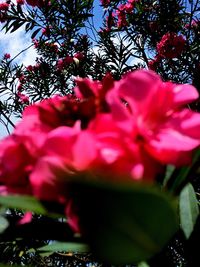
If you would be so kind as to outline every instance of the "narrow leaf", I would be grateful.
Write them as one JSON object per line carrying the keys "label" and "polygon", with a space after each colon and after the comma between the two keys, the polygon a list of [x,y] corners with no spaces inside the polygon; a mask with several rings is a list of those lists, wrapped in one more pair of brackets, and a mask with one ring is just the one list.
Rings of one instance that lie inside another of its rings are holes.
{"label": "narrow leaf", "polygon": [[142,262],[140,263],[139,263],[137,267],[150,267],[146,262]]}
{"label": "narrow leaf", "polygon": [[9,208],[13,208],[30,211],[40,214],[47,214],[47,211],[42,204],[38,200],[31,196],[27,196],[25,195],[21,196],[17,195],[10,195],[6,196],[0,196],[0,204]]}
{"label": "narrow leaf", "polygon": [[4,231],[9,225],[8,221],[6,220],[7,219],[2,216],[0,216],[0,233],[4,232]]}
{"label": "narrow leaf", "polygon": [[196,196],[195,192],[192,185],[189,182],[189,184],[185,186],[181,192],[180,197],[180,203],[179,201],[180,209],[180,219],[181,227],[187,239],[188,238],[189,238],[193,230],[197,219],[199,214],[198,202]]}
{"label": "narrow leaf", "polygon": [[87,245],[82,243],[68,242],[54,242],[52,243],[44,246],[37,249],[38,251],[49,252],[56,252],[60,251],[69,252],[80,252],[78,253],[88,252],[89,250],[88,246]]}
{"label": "narrow leaf", "polygon": [[180,188],[182,189],[183,184],[184,184],[188,177],[190,173],[196,165],[197,164],[200,157],[200,149],[198,149],[195,153],[193,157],[193,161],[191,165],[189,166],[185,166],[179,169],[177,168],[175,168],[169,179],[165,182],[167,182],[166,187],[167,185],[168,191],[169,191],[174,193],[178,191],[178,193]]}

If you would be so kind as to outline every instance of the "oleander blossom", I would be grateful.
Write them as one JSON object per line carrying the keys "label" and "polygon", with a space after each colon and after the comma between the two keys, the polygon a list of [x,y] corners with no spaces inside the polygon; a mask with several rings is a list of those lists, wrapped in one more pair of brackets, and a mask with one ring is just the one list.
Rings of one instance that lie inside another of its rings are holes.
{"label": "oleander blossom", "polygon": [[187,108],[186,105],[198,98],[198,91],[191,85],[180,85],[162,81],[159,76],[152,71],[142,70],[126,73],[119,81],[114,81],[109,73],[101,82],[86,78],[76,78],[75,96],[57,96],[29,106],[25,109],[21,122],[17,124],[13,134],[0,141],[0,171],[1,193],[7,193],[12,192],[22,194],[31,194],[41,200],[57,202],[64,206],[68,222],[75,231],[79,231],[78,219],[70,192],[70,182],[77,179],[98,180],[117,182],[138,182],[155,183],[158,174],[163,174],[166,165],[171,164],[178,166],[189,164],[192,158],[193,152],[200,145],[200,114]]}
{"label": "oleander blossom", "polygon": [[183,35],[177,35],[177,34],[173,32],[169,32],[165,34],[164,34],[160,41],[157,45],[157,52],[159,56],[163,56],[161,57],[172,59],[170,58],[175,58],[181,55],[185,48],[186,42],[185,37],[184,39]]}
{"label": "oleander blossom", "polygon": [[[191,152],[199,146],[200,138],[200,114],[192,111],[184,106],[198,98],[198,92],[192,85],[177,85],[170,82],[162,82],[158,75],[150,71],[140,70],[125,75],[120,81],[116,82],[112,90],[108,93],[107,98],[113,118],[118,127],[123,133],[124,137],[130,145],[134,143],[139,145],[146,153],[162,164],[173,164],[176,166],[189,163],[191,159]],[[123,104],[122,99],[127,105]]]}

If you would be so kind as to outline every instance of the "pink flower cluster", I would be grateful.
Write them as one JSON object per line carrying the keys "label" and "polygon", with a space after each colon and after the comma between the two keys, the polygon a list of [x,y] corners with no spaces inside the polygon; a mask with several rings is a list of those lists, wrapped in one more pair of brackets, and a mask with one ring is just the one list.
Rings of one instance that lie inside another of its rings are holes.
{"label": "pink flower cluster", "polygon": [[106,7],[109,6],[109,5],[111,1],[112,0],[100,0],[102,6]]}
{"label": "pink flower cluster", "polygon": [[9,3],[5,2],[1,2],[3,3],[0,3],[0,11],[7,11],[9,7]]}
{"label": "pink flower cluster", "polygon": [[178,34],[171,32],[167,32],[169,33],[164,34],[162,38],[158,44],[157,45],[157,54],[164,58],[175,58],[181,54],[184,50],[185,49],[186,41],[182,35],[176,35]]}
{"label": "pink flower cluster", "polygon": [[45,5],[45,1],[43,0],[26,0],[26,3],[31,6],[34,7],[43,7]]}
{"label": "pink flower cluster", "polygon": [[[139,0],[128,0],[125,4],[121,4],[118,6],[117,7],[115,13],[114,11],[110,14],[108,15],[106,19],[106,23],[107,27],[106,27],[105,31],[110,31],[112,26],[118,26],[116,27],[121,28],[127,26],[128,26],[127,15],[133,13],[133,12],[135,5],[135,3]],[[101,1],[101,2],[104,7],[108,7],[110,3],[110,1]]]}
{"label": "pink flower cluster", "polygon": [[64,58],[60,59],[57,61],[57,66],[56,64],[57,69],[61,71],[71,64],[71,63],[75,62],[75,63],[83,60],[84,58],[84,54],[80,52],[76,52],[78,53],[75,53],[73,57],[68,55]]}
{"label": "pink flower cluster", "polygon": [[159,65],[159,64],[162,60],[163,59],[171,59],[176,58],[180,56],[184,50],[186,46],[186,42],[185,38],[181,35],[177,35],[177,34],[173,32],[169,32],[165,34],[164,34],[161,39],[159,43],[157,43],[156,50],[157,50],[157,54],[154,59],[150,60],[148,63],[149,70],[150,69],[155,71]]}
{"label": "pink flower cluster", "polygon": [[9,2],[1,2],[0,5],[0,22],[2,23],[6,22],[7,18],[7,12],[10,6]]}
{"label": "pink flower cluster", "polygon": [[4,55],[4,59],[10,59],[11,55],[9,53],[5,53]]}
{"label": "pink flower cluster", "polygon": [[135,6],[135,4],[136,0],[128,0],[126,4],[121,4],[118,8],[117,12],[116,10],[117,20],[117,27],[120,28],[121,28],[128,25],[127,18],[126,19],[127,14],[131,14],[132,13]]}
{"label": "pink flower cluster", "polygon": [[200,114],[192,111],[185,106],[198,98],[198,93],[192,85],[179,85],[168,82],[164,82],[153,71],[139,70],[125,74],[120,81],[114,81],[109,74],[101,82],[85,78],[76,80],[77,84],[75,91],[76,96],[56,96],[27,107],[24,112],[22,120],[16,127],[12,135],[8,136],[0,142],[0,181],[4,189],[8,192],[31,194],[42,200],[56,201],[66,206],[66,214],[74,230],[78,231],[77,220],[69,190],[69,182],[75,179],[98,179],[116,182],[123,181],[145,181],[151,183],[155,182],[156,176],[164,171],[165,164],[171,164],[178,166],[190,163],[194,149],[198,148],[200,143]]}

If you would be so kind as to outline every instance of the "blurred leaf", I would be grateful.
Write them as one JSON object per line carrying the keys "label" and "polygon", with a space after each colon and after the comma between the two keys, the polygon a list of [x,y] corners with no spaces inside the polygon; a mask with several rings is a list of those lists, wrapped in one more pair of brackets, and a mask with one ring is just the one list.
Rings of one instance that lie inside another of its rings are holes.
{"label": "blurred leaf", "polygon": [[44,214],[43,215],[47,214],[47,210],[44,207],[40,202],[40,201],[31,196],[21,195],[9,195],[7,196],[0,196],[0,204],[7,207],[30,211],[40,214]]}
{"label": "blurred leaf", "polygon": [[187,239],[188,238],[189,238],[193,230],[197,219],[199,214],[198,200],[197,200],[195,191],[194,191],[193,187],[189,182],[189,184],[185,186],[180,195],[180,217],[181,227]]}
{"label": "blurred leaf", "polygon": [[0,216],[0,233],[4,232],[5,229],[9,226],[9,222],[6,220],[7,219],[2,216]]}
{"label": "blurred leaf", "polygon": [[136,263],[150,258],[162,249],[167,243],[176,231],[178,227],[178,223],[176,211],[176,206],[172,199],[165,193],[151,186],[134,184],[123,185],[96,183],[81,183],[79,184],[74,184],[74,198],[78,211],[81,226],[84,236],[90,245],[93,252],[100,261],[108,262],[114,264],[121,264]]}
{"label": "blurred leaf", "polygon": [[171,165],[167,165],[166,170],[166,174],[163,182],[163,186],[165,186],[170,178],[172,174],[175,169],[175,166]]}
{"label": "blurred leaf", "polygon": [[39,33],[41,29],[40,28],[36,29],[33,33],[32,32],[31,39],[34,39],[38,33]]}
{"label": "blurred leaf", "polygon": [[150,267],[146,262],[142,262],[140,263],[139,263],[137,267]]}
{"label": "blurred leaf", "polygon": [[68,252],[77,252],[82,253],[90,251],[87,245],[82,243],[68,242],[54,242],[52,243],[44,246],[37,249],[38,251],[45,252],[50,252],[52,253],[61,251]]}
{"label": "blurred leaf", "polygon": [[166,185],[169,191],[175,193],[175,192],[179,192],[180,188],[182,189],[183,184],[185,184],[190,173],[196,165],[198,163],[200,155],[200,149],[198,149],[195,153],[193,157],[193,160],[191,165],[189,166],[185,166],[181,168],[180,169],[176,168],[171,175],[171,176],[168,180]]}

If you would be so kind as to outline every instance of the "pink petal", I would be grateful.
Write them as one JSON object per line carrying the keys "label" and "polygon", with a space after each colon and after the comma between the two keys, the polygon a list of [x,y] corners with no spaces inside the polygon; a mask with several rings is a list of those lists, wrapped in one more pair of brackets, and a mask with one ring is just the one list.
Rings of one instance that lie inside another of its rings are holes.
{"label": "pink petal", "polygon": [[29,223],[32,221],[32,212],[26,212],[23,217],[19,220],[18,224],[20,225],[24,224]]}
{"label": "pink petal", "polygon": [[160,162],[166,164],[170,164],[181,165],[190,162],[191,151],[195,148],[199,146],[200,143],[199,140],[193,139],[178,132],[172,129],[166,129],[161,131],[151,140],[149,142],[146,146],[147,151]]}
{"label": "pink petal", "polygon": [[182,84],[184,85],[179,85],[175,86],[173,90],[174,92],[174,102],[179,105],[181,105],[189,103],[197,99],[198,99],[199,95],[198,92],[194,86],[187,84]]}
{"label": "pink petal", "polygon": [[171,127],[175,129],[183,134],[188,136],[192,138],[200,140],[200,113],[195,112],[188,109],[185,109],[175,114],[172,117],[169,122],[170,127]]}
{"label": "pink petal", "polygon": [[72,229],[75,233],[80,233],[79,220],[79,218],[76,212],[76,208],[72,200],[69,200],[66,206],[65,213],[66,213],[67,221],[67,222]]}
{"label": "pink petal", "polygon": [[59,156],[68,158],[71,157],[72,153],[71,152],[71,148],[77,137],[77,132],[80,132],[77,129],[65,126],[63,126],[56,128],[57,129],[51,131],[47,136],[46,141],[42,149],[43,153],[50,155],[57,155]]}
{"label": "pink petal", "polygon": [[111,109],[113,120],[114,121],[116,122],[117,126],[123,130],[128,133],[132,132],[134,122],[132,114],[130,114],[130,112],[126,106],[121,101],[116,90],[110,90],[112,91],[108,92],[106,99]]}
{"label": "pink petal", "polygon": [[91,79],[85,78],[77,78],[76,81],[77,87],[74,88],[75,92],[77,97],[81,98],[85,98],[97,96],[100,84],[96,81],[92,81]]}
{"label": "pink petal", "polygon": [[126,101],[127,101],[130,106],[132,114],[137,116],[138,112],[143,112],[144,108],[147,109],[152,100],[153,97],[159,88],[158,88],[160,83],[162,83],[158,75],[157,76],[154,72],[143,70],[139,70],[127,74],[119,81],[115,83],[113,91],[114,90],[118,91],[118,96]]}
{"label": "pink petal", "polygon": [[72,148],[73,152],[73,156],[72,163],[76,170],[77,169],[78,171],[85,170],[87,169],[92,162],[96,157],[97,152],[96,151],[96,143],[92,135],[86,131],[82,131],[77,137],[77,138]]}
{"label": "pink petal", "polygon": [[62,202],[63,200],[62,194],[66,189],[64,185],[65,184],[67,183],[69,175],[69,171],[65,165],[65,163],[63,159],[58,157],[59,156],[53,157],[54,156],[49,157],[47,156],[41,158],[36,165],[33,171],[30,175],[30,181],[32,188],[33,194],[40,199],[45,200],[57,201]]}

